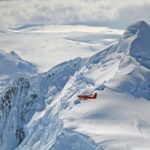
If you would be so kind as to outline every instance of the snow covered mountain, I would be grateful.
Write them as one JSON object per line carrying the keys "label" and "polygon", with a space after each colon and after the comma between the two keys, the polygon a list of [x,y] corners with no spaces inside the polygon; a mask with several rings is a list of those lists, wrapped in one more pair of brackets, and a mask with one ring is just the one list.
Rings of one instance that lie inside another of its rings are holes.
{"label": "snow covered mountain", "polygon": [[26,72],[31,73],[35,73],[36,71],[36,66],[28,62],[23,60],[13,51],[12,51],[9,53],[3,52],[5,51],[0,50],[0,77],[4,76],[2,77],[4,77],[17,75],[15,74],[19,72],[26,73],[24,72],[28,73]]}
{"label": "snow covered mountain", "polygon": [[[45,73],[34,75],[18,75],[1,91],[0,108],[0,146],[2,150],[68,150],[142,150],[150,150],[150,145],[149,141],[150,135],[150,77],[150,44],[150,27],[145,21],[141,21],[129,26],[121,38],[108,48],[102,50],[93,56],[85,59],[77,58],[60,64]],[[98,96],[97,100],[90,101],[80,101],[77,97],[78,94],[88,93],[92,93],[97,90]]]}

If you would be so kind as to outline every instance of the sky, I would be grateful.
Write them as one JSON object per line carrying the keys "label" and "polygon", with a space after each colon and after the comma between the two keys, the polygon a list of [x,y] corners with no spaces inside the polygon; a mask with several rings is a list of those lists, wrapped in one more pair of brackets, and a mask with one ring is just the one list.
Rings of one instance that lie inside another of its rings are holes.
{"label": "sky", "polygon": [[0,26],[0,30],[15,28],[23,26],[27,26],[35,24],[40,25],[50,24],[51,25],[59,24],[76,25],[81,25],[107,26],[117,28],[124,28],[133,22],[140,20],[144,20],[150,23],[150,12],[149,14],[150,6],[150,0],[28,0],[30,1],[22,0],[0,0],[0,19],[1,17]]}

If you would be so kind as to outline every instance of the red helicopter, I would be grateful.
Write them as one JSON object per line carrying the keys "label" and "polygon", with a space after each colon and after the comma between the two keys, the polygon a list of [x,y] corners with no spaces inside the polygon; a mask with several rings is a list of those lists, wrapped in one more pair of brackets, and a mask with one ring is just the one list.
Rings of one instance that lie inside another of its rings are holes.
{"label": "red helicopter", "polygon": [[81,100],[96,99],[97,97],[97,93],[89,95],[78,95],[78,98]]}

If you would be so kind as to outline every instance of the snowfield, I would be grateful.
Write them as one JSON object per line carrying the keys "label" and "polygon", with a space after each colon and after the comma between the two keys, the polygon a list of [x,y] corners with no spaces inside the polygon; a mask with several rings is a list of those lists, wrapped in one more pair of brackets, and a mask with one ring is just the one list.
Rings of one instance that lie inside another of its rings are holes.
{"label": "snowfield", "polygon": [[[79,57],[62,63],[57,65],[46,72],[34,74],[30,72],[22,74],[16,72],[16,76],[5,80],[1,80],[0,115],[0,148],[3,150],[150,150],[150,144],[150,64],[150,25],[143,21],[139,21],[129,26],[121,37],[114,43],[100,50],[92,56],[84,58]],[[94,100],[81,101],[76,97],[81,94],[87,94],[98,92],[98,99]]]}

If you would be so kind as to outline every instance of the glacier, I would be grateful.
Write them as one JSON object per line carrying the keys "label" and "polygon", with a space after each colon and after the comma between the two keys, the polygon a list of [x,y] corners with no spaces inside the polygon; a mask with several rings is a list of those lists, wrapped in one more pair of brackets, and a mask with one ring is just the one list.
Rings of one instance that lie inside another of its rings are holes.
{"label": "glacier", "polygon": [[[149,141],[150,135],[150,55],[150,25],[143,21],[138,21],[128,27],[122,36],[115,42],[109,46],[102,49],[91,57],[81,58],[80,57],[58,64],[48,71],[43,73],[38,73],[25,67],[21,66],[21,70],[25,68],[26,72],[18,70],[11,76],[6,79],[1,79],[0,114],[0,149],[5,150],[80,150],[150,150],[150,145]],[[84,93],[93,93],[95,90],[98,94],[98,99],[91,101],[80,101],[76,96]],[[9,60],[12,54],[14,59],[22,59],[12,52],[11,54],[5,54]],[[26,62],[25,66],[30,64]],[[2,69],[5,75],[6,71]],[[7,65],[5,62],[3,66]]]}

